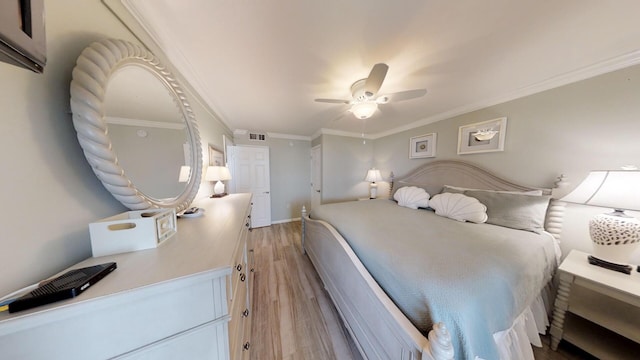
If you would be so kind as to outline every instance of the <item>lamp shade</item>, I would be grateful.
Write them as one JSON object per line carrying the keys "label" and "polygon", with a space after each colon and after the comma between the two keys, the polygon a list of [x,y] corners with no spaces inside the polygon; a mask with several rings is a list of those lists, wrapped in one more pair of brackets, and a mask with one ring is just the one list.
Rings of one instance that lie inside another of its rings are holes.
{"label": "lamp shade", "polygon": [[367,174],[365,178],[365,181],[369,182],[373,182],[382,181],[383,179],[378,169],[371,169],[367,171]]}
{"label": "lamp shade", "polygon": [[578,187],[560,200],[575,203],[624,210],[640,210],[640,171],[636,170],[619,170],[615,171],[591,171]]}
{"label": "lamp shade", "polygon": [[377,109],[377,103],[374,101],[365,101],[363,102],[359,102],[352,105],[351,110],[355,117],[359,119],[366,119],[372,116]]}
{"label": "lamp shade", "polygon": [[223,181],[230,180],[231,176],[230,172],[228,168],[224,166],[209,166],[206,173],[205,178],[206,181]]}

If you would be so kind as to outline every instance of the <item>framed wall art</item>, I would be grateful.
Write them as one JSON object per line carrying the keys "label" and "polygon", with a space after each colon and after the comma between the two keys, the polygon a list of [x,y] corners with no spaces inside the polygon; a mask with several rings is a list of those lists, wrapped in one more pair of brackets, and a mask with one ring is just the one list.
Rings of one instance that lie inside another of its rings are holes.
{"label": "framed wall art", "polygon": [[436,145],[437,133],[431,133],[410,138],[409,149],[409,159],[421,158],[436,157]]}
{"label": "framed wall art", "polygon": [[461,126],[459,127],[458,144],[457,154],[469,154],[489,152],[503,151],[506,134],[507,117],[503,117],[487,121]]}
{"label": "framed wall art", "polygon": [[208,148],[209,156],[209,166],[223,166],[225,165],[224,160],[224,156],[223,152],[209,144]]}

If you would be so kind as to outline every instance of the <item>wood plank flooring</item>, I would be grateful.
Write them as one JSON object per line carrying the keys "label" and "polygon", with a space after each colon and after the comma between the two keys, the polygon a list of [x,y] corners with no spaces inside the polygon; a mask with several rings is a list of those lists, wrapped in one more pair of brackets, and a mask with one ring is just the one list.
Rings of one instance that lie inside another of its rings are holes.
{"label": "wood plank flooring", "polygon": [[[254,248],[255,274],[251,356],[251,360],[306,359],[316,359],[361,360],[360,356],[341,320],[329,296],[324,290],[322,283],[307,256],[301,253],[301,222],[293,222],[254,229],[249,235],[249,240]],[[573,360],[594,358],[567,343],[562,342],[558,351],[552,351],[549,347],[549,336],[543,336],[543,348],[534,348],[535,360]]]}

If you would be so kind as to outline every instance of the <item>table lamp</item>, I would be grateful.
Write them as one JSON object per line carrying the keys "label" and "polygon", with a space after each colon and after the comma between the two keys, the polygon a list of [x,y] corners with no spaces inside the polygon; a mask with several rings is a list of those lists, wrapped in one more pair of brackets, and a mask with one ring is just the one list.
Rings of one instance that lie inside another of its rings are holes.
{"label": "table lamp", "polygon": [[377,196],[377,186],[376,181],[382,181],[383,179],[381,175],[379,170],[373,168],[369,170],[368,170],[367,174],[365,178],[365,181],[370,182],[370,199],[375,199]]}
{"label": "table lamp", "polygon": [[629,264],[630,257],[640,242],[640,220],[625,214],[623,210],[640,210],[640,170],[620,170],[618,171],[591,171],[577,188],[561,199],[561,201],[603,207],[614,208],[613,212],[594,216],[589,223],[590,234],[593,244],[593,255],[599,259],[618,264]]}
{"label": "table lamp", "polygon": [[225,190],[225,186],[223,182],[231,179],[231,175],[229,169],[225,166],[209,166],[206,173],[205,178],[206,181],[216,181],[214,188],[214,194],[210,197],[222,197],[226,195]]}

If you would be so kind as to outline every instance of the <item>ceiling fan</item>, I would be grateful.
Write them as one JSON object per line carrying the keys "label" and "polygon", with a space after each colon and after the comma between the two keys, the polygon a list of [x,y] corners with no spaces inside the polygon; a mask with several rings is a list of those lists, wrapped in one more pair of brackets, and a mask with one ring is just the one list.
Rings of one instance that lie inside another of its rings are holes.
{"label": "ceiling fan", "polygon": [[377,95],[386,76],[389,66],[383,63],[379,63],[374,65],[367,78],[358,80],[351,85],[352,100],[332,99],[314,99],[317,102],[345,104],[351,105],[351,111],[357,119],[366,119],[372,116],[375,112],[379,104],[402,101],[417,98],[423,96],[427,93],[427,89],[419,89],[403,91],[384,95]]}

